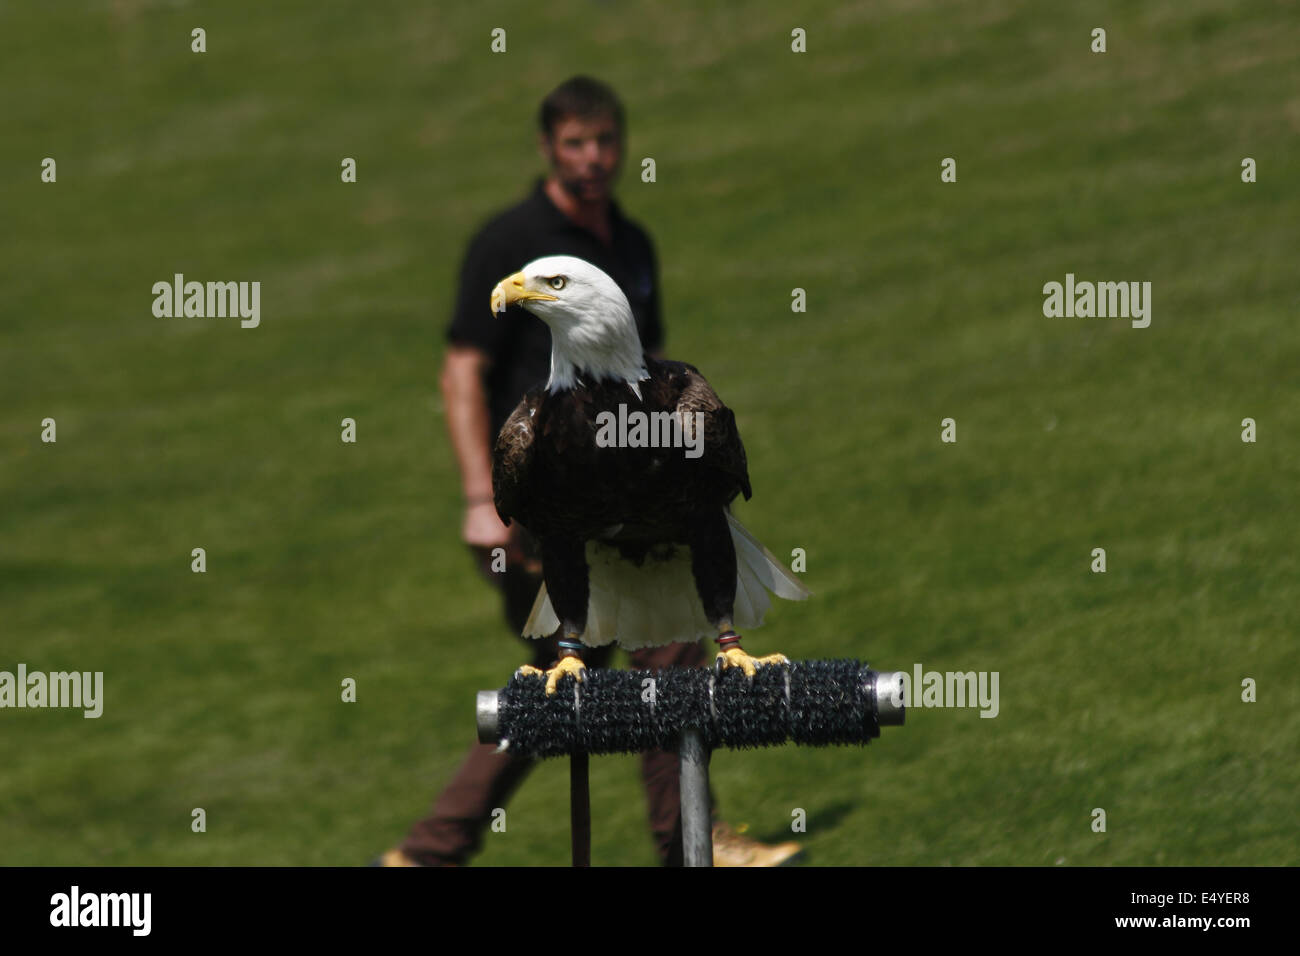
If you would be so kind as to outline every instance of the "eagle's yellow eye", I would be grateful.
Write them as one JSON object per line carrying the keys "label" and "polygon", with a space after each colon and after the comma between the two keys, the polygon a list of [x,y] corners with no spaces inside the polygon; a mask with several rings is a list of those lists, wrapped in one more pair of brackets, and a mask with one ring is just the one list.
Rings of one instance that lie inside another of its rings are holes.
{"label": "eagle's yellow eye", "polygon": [[566,283],[564,276],[553,276],[548,281],[550,287],[557,291],[563,289]]}

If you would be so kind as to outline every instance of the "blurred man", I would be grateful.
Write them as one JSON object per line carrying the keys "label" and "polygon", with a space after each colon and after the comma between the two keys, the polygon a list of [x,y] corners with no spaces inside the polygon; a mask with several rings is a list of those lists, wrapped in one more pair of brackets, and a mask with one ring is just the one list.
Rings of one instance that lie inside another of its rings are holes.
{"label": "blurred man", "polygon": [[[527,390],[549,377],[550,331],[540,319],[516,306],[499,315],[489,312],[489,294],[497,282],[537,257],[566,254],[583,258],[607,272],[627,294],[646,352],[657,353],[662,344],[656,258],[649,235],[623,215],[611,196],[626,142],[623,109],[613,91],[595,80],[576,76],[555,89],[541,104],[539,147],[551,171],[526,200],[495,217],[472,239],[462,269],[441,382],[451,440],[457,456],[465,500],[462,536],[474,553],[481,572],[503,592],[506,622],[518,638],[543,579],[535,542],[516,524],[507,529],[495,511],[491,473],[491,448],[499,429]],[[474,745],[456,776],[437,800],[431,816],[415,825],[404,842],[381,859],[383,865],[441,865],[462,863],[476,850],[496,808],[501,807],[535,764],[532,760],[497,753],[492,745]],[[656,750],[642,755],[642,768],[652,832],[662,862],[680,865],[682,855],[677,756]],[[776,865],[797,852],[797,844],[768,847],[738,835],[722,824],[715,827],[715,862],[721,865]],[[644,649],[630,654],[635,668],[704,667],[708,656],[697,642]],[[560,655],[556,638],[526,642],[534,666],[546,668]],[[613,645],[585,652],[587,666],[607,667]],[[505,571],[493,573],[492,551],[505,549]]]}

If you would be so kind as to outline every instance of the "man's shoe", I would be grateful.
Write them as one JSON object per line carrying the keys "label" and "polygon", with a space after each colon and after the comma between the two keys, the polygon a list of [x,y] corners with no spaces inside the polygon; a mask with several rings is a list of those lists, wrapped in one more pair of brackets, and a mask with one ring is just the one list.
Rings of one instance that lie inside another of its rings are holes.
{"label": "man's shoe", "polygon": [[390,849],[371,862],[370,866],[381,867],[417,867],[422,865],[407,856],[399,849]]}
{"label": "man's shoe", "polygon": [[[786,842],[770,846],[743,835],[726,823],[714,824],[712,832],[713,846],[713,863],[715,867],[777,867],[797,856],[803,851],[797,843]],[[747,828],[742,824],[741,831]]]}

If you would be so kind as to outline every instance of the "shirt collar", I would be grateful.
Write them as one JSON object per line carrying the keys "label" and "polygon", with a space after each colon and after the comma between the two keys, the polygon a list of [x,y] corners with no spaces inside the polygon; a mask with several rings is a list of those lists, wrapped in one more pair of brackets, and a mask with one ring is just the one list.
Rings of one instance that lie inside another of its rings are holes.
{"label": "shirt collar", "polygon": [[[545,190],[546,177],[539,177],[535,183],[532,196],[543,211],[550,228],[572,228],[587,232],[585,228],[572,220],[555,205]],[[621,209],[615,199],[611,196],[609,205],[612,231],[617,234],[625,221]]]}

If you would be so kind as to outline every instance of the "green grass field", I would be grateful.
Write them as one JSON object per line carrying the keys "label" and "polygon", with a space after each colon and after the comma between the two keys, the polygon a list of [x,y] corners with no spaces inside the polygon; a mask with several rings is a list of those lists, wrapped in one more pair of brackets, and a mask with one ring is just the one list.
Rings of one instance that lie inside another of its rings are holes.
{"label": "green grass field", "polygon": [[[645,2],[484,5],[119,3],[0,4],[0,355],[0,669],[104,671],[104,716],[52,710],[0,710],[0,864],[353,865],[395,844],[449,778],[473,735],[473,692],[502,685],[523,656],[458,539],[461,500],[436,381],[464,241],[540,173],[533,119],[541,95],[577,71],[610,81],[629,107],[630,139],[619,199],[658,241],[671,356],[698,364],[739,417],[756,496],[736,513],[778,555],[804,547],[813,602],[778,606],[745,646],[800,658],[857,656],[884,668],[1000,672],[1000,714],[921,709],[868,748],[716,753],[712,776],[726,818],[776,840],[804,808],[809,864],[1297,864],[1300,631],[1297,224],[1300,220],[1300,18],[1290,3],[1194,0],[1085,4],[912,2],[720,5],[713,13]],[[557,760],[534,773],[476,863],[567,863],[567,768]],[[635,758],[593,760],[594,863],[653,864]],[[173,275],[262,282],[262,323],[153,317],[151,285]],[[1043,317],[1041,287],[1065,277],[1152,282],[1152,322]],[[357,158],[358,183],[340,183],[341,158]],[[493,27],[508,30],[507,53],[488,51]],[[958,182],[940,183],[942,158],[958,160]],[[1095,26],[1108,30],[1108,53],[1089,52]],[[1258,161],[1258,183],[1240,181],[1242,157]],[[207,53],[190,53],[192,28],[207,29]],[[807,30],[808,53],[790,52],[792,28]],[[342,418],[357,420],[357,444],[340,442]],[[807,313],[790,312],[792,288],[807,289]],[[207,573],[190,572],[192,548],[206,548]],[[656,158],[657,183],[639,181],[644,156]],[[57,183],[40,182],[42,158],[57,160]],[[939,442],[944,417],[957,420],[957,443]],[[1107,549],[1107,573],[1088,570],[1095,547]],[[357,680],[357,703],[340,702],[343,678]],[[1240,441],[1244,417],[1258,421],[1258,442]],[[207,810],[207,832],[190,832],[193,808]],[[40,441],[45,417],[57,420],[57,444]],[[1258,702],[1241,702],[1243,679],[1258,681]]]}

